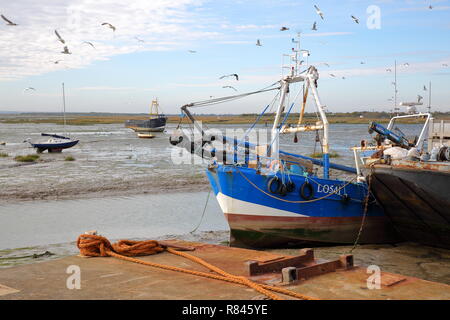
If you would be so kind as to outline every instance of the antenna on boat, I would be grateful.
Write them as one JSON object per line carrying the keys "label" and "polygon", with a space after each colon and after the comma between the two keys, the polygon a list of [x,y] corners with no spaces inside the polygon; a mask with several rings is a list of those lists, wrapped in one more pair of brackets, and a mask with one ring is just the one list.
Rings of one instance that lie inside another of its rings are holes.
{"label": "antenna on boat", "polygon": [[[299,70],[305,61],[301,58],[306,58],[306,67],[310,66],[309,65],[309,56],[310,54],[308,50],[301,50],[301,32],[297,32],[297,38],[292,38],[291,42],[297,45],[292,48],[292,54],[282,54],[282,76],[284,76],[283,71],[285,69],[289,69],[291,77],[298,75]],[[284,63],[284,57],[289,57],[289,62],[286,66]]]}
{"label": "antenna on boat", "polygon": [[397,114],[398,117],[399,115],[399,111],[400,109],[397,104],[397,70],[397,66],[396,61],[395,59],[394,72],[394,112],[398,113]]}
{"label": "antenna on boat", "polygon": [[64,134],[67,135],[66,128],[66,118],[65,111],[66,107],[65,102],[65,92],[64,83],[62,83],[63,100],[63,122],[64,130]]}

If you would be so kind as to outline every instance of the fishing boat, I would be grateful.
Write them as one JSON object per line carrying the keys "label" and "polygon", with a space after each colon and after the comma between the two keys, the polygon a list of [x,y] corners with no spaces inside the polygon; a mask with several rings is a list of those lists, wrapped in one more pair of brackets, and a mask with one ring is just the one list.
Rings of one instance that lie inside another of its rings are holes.
{"label": "fishing boat", "polygon": [[[324,106],[319,98],[318,87],[319,72],[314,66],[303,66],[299,59],[303,51],[299,48],[299,39],[298,46],[289,57],[293,64],[289,69],[289,74],[273,85],[258,91],[232,96],[190,103],[181,107],[182,112],[190,119],[199,135],[191,137],[179,126],[170,137],[170,143],[186,149],[190,152],[209,160],[207,175],[212,189],[230,227],[230,244],[234,246],[255,247],[270,247],[282,245],[313,243],[337,243],[341,244],[394,242],[397,238],[396,233],[380,207],[369,193],[367,183],[363,180],[358,180],[355,168],[333,163],[329,160],[329,128]],[[191,114],[190,109],[234,100],[255,94],[265,93],[272,90],[276,92],[275,97],[241,138],[225,136],[217,132],[204,131],[202,127]],[[323,154],[322,159],[316,159],[302,155],[283,151],[280,147],[280,133],[287,132],[293,133],[311,131],[321,130],[321,142]],[[300,93],[302,93],[302,115],[305,108],[308,92],[312,94],[315,107],[320,119],[313,127],[300,124],[287,128],[286,121]],[[276,109],[274,120],[267,143],[250,143],[249,138],[257,123],[272,105]],[[330,178],[330,169],[344,171],[349,175],[348,180]],[[285,105],[294,93],[295,85],[300,85],[289,109]]]}
{"label": "fishing boat", "polygon": [[[417,242],[423,244],[439,247],[450,248],[450,122],[439,121],[435,122],[430,113],[412,113],[414,114],[396,116],[391,119],[387,127],[374,123],[369,127],[369,132],[377,134],[375,138],[378,145],[372,148],[357,148],[356,152],[363,154],[358,169],[360,176],[365,175],[367,180],[370,180],[371,190],[378,202],[383,208],[385,213],[404,240]],[[416,126],[417,132],[407,136],[397,128],[396,123],[409,119],[423,119],[423,126]],[[373,155],[368,154],[371,150]]]}
{"label": "fishing boat", "polygon": [[[45,133],[41,133],[41,136],[49,137],[48,141],[42,142],[31,142],[30,139],[25,140],[30,143],[32,147],[36,149],[39,154],[47,150],[50,153],[58,153],[65,149],[70,148],[78,144],[79,140],[72,139],[65,134],[65,136],[54,134]],[[62,84],[63,104],[63,116],[64,132],[66,132],[66,120],[65,111],[66,107],[65,100],[65,94],[64,83]]]}
{"label": "fishing boat", "polygon": [[163,114],[159,114],[159,104],[157,99],[152,101],[150,109],[150,115],[149,119],[145,120],[126,120],[125,125],[126,128],[130,128],[136,132],[163,132],[167,121],[167,117]]}

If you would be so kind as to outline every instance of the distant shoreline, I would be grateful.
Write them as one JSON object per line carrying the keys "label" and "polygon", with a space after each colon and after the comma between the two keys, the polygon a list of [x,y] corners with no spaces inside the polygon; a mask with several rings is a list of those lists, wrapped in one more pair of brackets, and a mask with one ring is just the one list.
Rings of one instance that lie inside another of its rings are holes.
{"label": "distant shoreline", "polygon": [[[87,114],[74,114],[66,115],[66,125],[85,125],[108,124],[116,124],[123,123],[129,119],[139,119],[143,120],[148,119],[148,115],[142,114],[138,115],[126,114],[110,114],[112,115],[101,114],[91,115]],[[63,120],[60,114],[47,114],[49,113],[31,114],[0,114],[0,123],[8,124],[41,123],[63,124]],[[367,124],[373,121],[381,123],[389,122],[390,116],[386,113],[381,116],[377,113],[358,116],[342,113],[344,114],[331,114],[327,116],[330,124]],[[249,124],[254,122],[257,118],[257,114],[245,114],[243,115],[195,115],[196,119],[205,123],[212,124]],[[303,123],[313,124],[318,120],[315,114],[305,114]],[[267,123],[269,126],[273,121],[273,115],[269,115],[261,118],[259,122],[261,124]],[[439,120],[450,120],[450,114],[446,113],[439,113],[435,118]],[[170,115],[168,118],[168,123],[178,123],[180,120],[179,116]],[[298,119],[298,114],[292,114],[286,123],[297,123]],[[406,122],[408,123],[419,123],[422,121],[413,119]],[[182,123],[187,123],[188,119],[184,117]]]}

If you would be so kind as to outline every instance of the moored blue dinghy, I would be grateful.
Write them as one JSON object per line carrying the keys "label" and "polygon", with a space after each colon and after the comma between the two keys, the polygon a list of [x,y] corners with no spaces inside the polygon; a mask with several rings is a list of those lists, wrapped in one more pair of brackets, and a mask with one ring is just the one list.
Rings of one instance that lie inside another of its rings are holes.
{"label": "moored blue dinghy", "polygon": [[[65,136],[55,134],[41,133],[41,136],[51,137],[47,141],[43,142],[36,143],[30,142],[30,139],[25,140],[24,142],[29,142],[32,146],[32,147],[36,148],[38,153],[41,153],[47,150],[50,153],[55,153],[60,152],[64,149],[70,148],[76,145],[80,140],[75,140]],[[64,83],[62,83],[63,108],[64,128],[64,133],[66,130],[66,120],[65,111],[66,107],[65,100],[65,90]]]}
{"label": "moored blue dinghy", "polygon": [[43,133],[40,135],[50,137],[47,142],[35,143],[30,142],[31,145],[35,148],[36,148],[38,153],[41,153],[47,150],[51,153],[60,152],[64,149],[70,148],[76,145],[79,141],[80,140],[73,140],[70,138],[54,134],[49,134]]}

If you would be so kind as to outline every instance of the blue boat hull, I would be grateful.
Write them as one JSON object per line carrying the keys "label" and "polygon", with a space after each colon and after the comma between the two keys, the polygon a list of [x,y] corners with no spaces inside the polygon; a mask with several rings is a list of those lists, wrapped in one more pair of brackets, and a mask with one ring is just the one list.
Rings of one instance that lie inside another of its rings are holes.
{"label": "blue boat hull", "polygon": [[[308,243],[327,243],[354,244],[361,227],[364,209],[364,202],[367,192],[367,185],[359,183],[350,183],[335,194],[331,194],[346,184],[344,181],[306,177],[302,175],[290,175],[290,179],[294,184],[293,190],[284,195],[274,193],[273,185],[269,191],[269,182],[275,175],[261,175],[253,168],[219,165],[208,169],[207,173],[210,183],[223,212],[229,224],[231,232],[231,244],[235,246],[256,247],[268,247],[291,244]],[[372,198],[369,204],[359,243],[386,243],[398,241],[396,232],[380,208]],[[302,198],[302,187],[306,182],[310,184],[310,188],[304,188]],[[278,173],[277,178],[283,178]]]}

